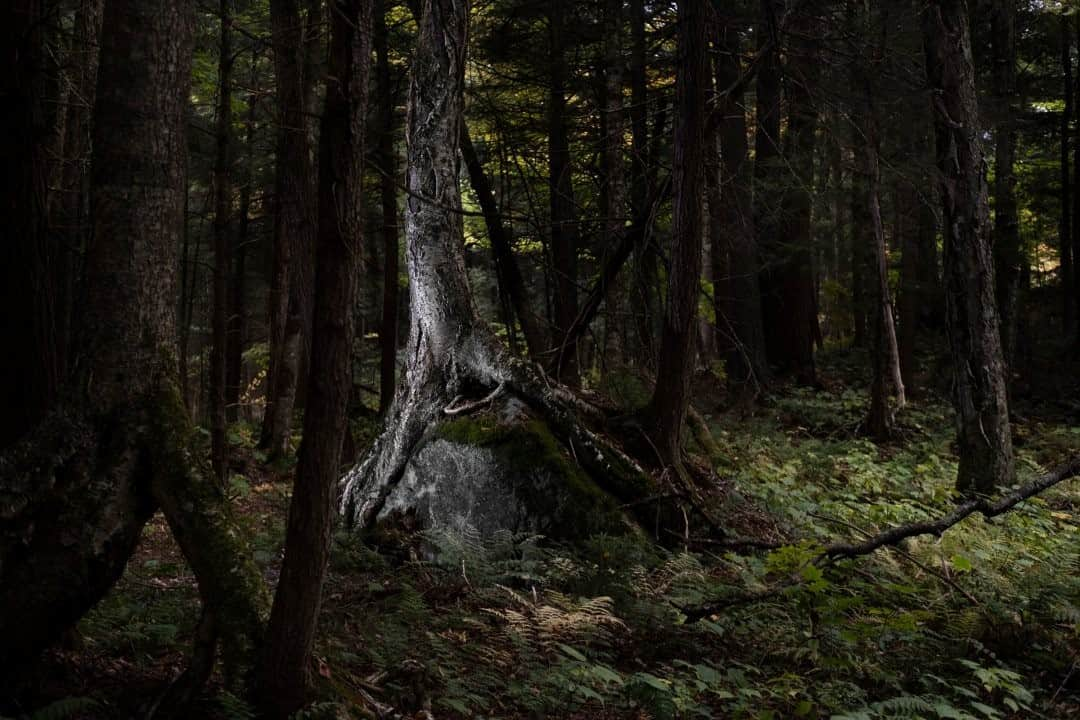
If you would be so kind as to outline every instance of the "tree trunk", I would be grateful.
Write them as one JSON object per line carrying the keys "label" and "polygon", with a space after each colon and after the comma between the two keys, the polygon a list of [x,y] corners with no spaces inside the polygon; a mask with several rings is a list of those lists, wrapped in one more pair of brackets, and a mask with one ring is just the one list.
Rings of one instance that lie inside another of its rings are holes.
{"label": "tree trunk", "polygon": [[277,96],[278,143],[273,265],[270,298],[270,367],[268,373],[266,410],[259,444],[275,458],[287,455],[303,350],[307,294],[310,290],[310,277],[305,277],[305,270],[314,245],[312,232],[315,228],[312,175],[303,73],[305,53],[303,25],[297,0],[274,0],[270,3]]}
{"label": "tree trunk", "polygon": [[46,153],[50,131],[45,105],[47,81],[44,35],[45,7],[41,0],[13,0],[0,9],[0,46],[6,70],[0,83],[0,100],[5,108],[0,126],[2,168],[0,178],[4,222],[0,224],[0,289],[4,309],[0,329],[7,349],[0,356],[0,377],[7,378],[2,399],[5,410],[0,415],[0,447],[7,446],[24,435],[44,416],[54,396],[48,371],[48,335],[42,332],[51,324],[46,294],[48,259],[46,214],[47,184],[49,165]]}
{"label": "tree trunk", "polygon": [[866,140],[862,153],[865,159],[866,191],[873,238],[874,282],[874,319],[873,376],[868,424],[869,433],[875,438],[883,440],[892,435],[894,414],[889,402],[890,384],[895,393],[899,409],[906,404],[888,280],[888,261],[880,203],[880,177],[878,128],[870,81],[863,77],[866,98],[863,134]]}
{"label": "tree trunk", "polygon": [[1071,223],[1072,190],[1070,186],[1070,147],[1072,139],[1072,123],[1074,111],[1074,85],[1071,54],[1073,42],[1073,15],[1063,15],[1061,19],[1061,66],[1063,77],[1063,91],[1064,107],[1061,115],[1060,128],[1060,171],[1061,193],[1061,216],[1059,222],[1059,246],[1061,279],[1063,294],[1063,329],[1066,333],[1073,327],[1074,317],[1074,301],[1072,287],[1075,280],[1072,230]]}
{"label": "tree trunk", "polygon": [[630,0],[631,55],[630,72],[631,100],[629,111],[631,130],[630,196],[634,225],[641,229],[635,251],[635,270],[633,290],[638,307],[636,313],[638,343],[650,363],[655,357],[654,350],[652,286],[654,271],[653,255],[649,243],[649,225],[651,209],[647,201],[650,194],[648,153],[649,143],[648,120],[648,105],[646,16],[644,0]]}
{"label": "tree trunk", "polygon": [[780,147],[781,103],[781,74],[778,43],[777,13],[781,6],[779,0],[761,0],[762,15],[758,25],[758,52],[764,55],[758,70],[755,96],[756,114],[754,177],[754,222],[761,259],[760,292],[762,300],[762,315],[768,361],[775,365],[784,353],[779,343],[779,328],[782,322],[780,300],[781,287],[776,269],[781,251],[777,243],[781,235],[781,201],[780,180],[782,169]]}
{"label": "tree trunk", "polygon": [[1021,276],[1021,264],[1024,260],[1021,245],[1017,204],[1015,193],[1015,160],[1016,132],[1014,124],[1014,104],[1016,68],[1015,25],[1016,8],[1015,0],[994,0],[991,16],[993,43],[996,117],[995,130],[995,143],[994,222],[993,241],[996,282],[995,294],[1000,321],[1002,352],[1008,374],[1014,363],[1018,319],[1021,313],[1019,307],[1019,287]]}
{"label": "tree trunk", "polygon": [[462,125],[461,148],[471,185],[480,205],[488,233],[501,294],[505,295],[521,327],[529,357],[539,362],[546,345],[537,318],[530,307],[526,293],[526,286],[510,240],[510,229],[503,221],[495,197],[494,190],[474,147],[467,128]]}
{"label": "tree trunk", "polygon": [[312,360],[303,438],[287,524],[285,557],[268,627],[260,701],[268,718],[287,718],[303,704],[312,686],[310,661],[333,527],[334,486],[339,475],[352,371],[353,307],[356,297],[358,262],[361,256],[362,168],[367,90],[371,48],[371,0],[336,0],[331,7],[331,31],[327,97],[320,136],[319,213]]}
{"label": "tree trunk", "polygon": [[391,85],[386,14],[388,10],[386,0],[376,0],[373,16],[373,43],[376,55],[376,83],[379,90],[378,116],[379,120],[379,135],[376,150],[380,173],[380,195],[382,219],[381,235],[383,248],[383,277],[382,314],[379,333],[380,351],[380,381],[379,412],[385,414],[392,404],[396,382],[399,296],[399,252],[397,196],[397,159],[394,146],[396,94]]}
{"label": "tree trunk", "polygon": [[704,176],[705,87],[708,80],[706,26],[707,7],[704,0],[680,0],[678,6],[679,28],[676,88],[677,114],[674,145],[673,180],[674,203],[671,262],[656,384],[651,403],[651,412],[656,425],[656,444],[664,463],[681,468],[681,438],[689,401],[696,354],[695,334],[702,261],[702,195]]}
{"label": "tree trunk", "polygon": [[220,36],[218,66],[218,98],[215,136],[216,150],[214,173],[214,254],[212,332],[210,359],[210,403],[211,456],[214,473],[219,483],[224,484],[227,474],[228,452],[226,437],[226,405],[228,298],[228,285],[231,256],[230,242],[232,202],[231,163],[231,141],[232,129],[231,76],[233,63],[231,35],[231,13],[229,0],[220,0]]}
{"label": "tree trunk", "polygon": [[181,229],[185,180],[185,134],[194,16],[192,3],[157,0],[113,0],[105,7],[97,101],[94,114],[92,193],[95,226],[87,257],[87,287],[79,327],[80,362],[66,387],[65,404],[0,459],[0,606],[0,632],[6,640],[0,675],[4,680],[78,620],[118,580],[148,518],[160,506],[198,580],[206,622],[225,642],[224,653],[230,678],[236,678],[259,634],[260,576],[230,516],[225,499],[194,457],[194,432],[179,395],[175,340],[176,254]]}
{"label": "tree trunk", "polygon": [[[626,125],[623,104],[624,75],[623,42],[623,0],[605,0],[603,7],[603,25],[604,31],[602,68],[599,74],[602,79],[600,94],[601,163],[603,179],[601,189],[601,209],[603,216],[601,259],[606,262],[616,252],[626,233],[626,169],[624,151]],[[625,350],[623,326],[627,311],[622,283],[615,279],[612,287],[606,294],[604,332],[604,355],[608,363],[622,360]]]}
{"label": "tree trunk", "polygon": [[256,82],[257,53],[253,51],[250,82],[252,90],[248,97],[248,111],[245,120],[245,149],[236,230],[233,234],[232,265],[229,290],[229,313],[226,344],[226,420],[234,423],[242,417],[241,404],[243,384],[243,358],[245,329],[247,324],[246,307],[247,281],[247,245],[249,237],[252,188],[254,177],[255,112],[258,101]]}
{"label": "tree trunk", "polygon": [[770,362],[793,375],[798,382],[809,385],[815,384],[814,344],[819,334],[817,315],[816,289],[813,276],[811,211],[812,207],[810,192],[813,176],[813,158],[817,112],[813,104],[808,69],[817,65],[816,52],[811,45],[815,19],[810,14],[815,6],[812,2],[800,6],[784,72],[790,79],[785,85],[788,104],[788,125],[784,149],[784,160],[792,176],[786,183],[781,204],[782,217],[777,225],[781,237],[773,257],[772,288],[766,295],[766,343],[771,349]]}
{"label": "tree trunk", "polygon": [[[577,257],[579,240],[576,203],[574,194],[567,122],[566,80],[567,74],[564,40],[564,0],[549,0],[549,50],[550,70],[548,104],[549,185],[551,220],[551,243],[552,267],[555,278],[554,289],[554,347],[561,346],[577,315]],[[572,386],[579,382],[576,354],[558,358],[562,361],[553,368],[555,377]]]}
{"label": "tree trunk", "polygon": [[1015,476],[1000,333],[994,295],[994,269],[990,238],[990,219],[984,154],[981,142],[966,1],[960,0],[931,0],[922,11],[928,81],[932,91],[945,230],[944,248],[947,324],[953,360],[960,457],[957,487],[962,492],[986,493],[1011,484]]}
{"label": "tree trunk", "polygon": [[[407,131],[407,199],[405,217],[406,258],[410,282],[410,327],[404,372],[383,432],[362,461],[344,479],[342,512],[356,525],[371,526],[402,477],[419,441],[445,418],[484,404],[505,391],[538,411],[556,435],[575,447],[583,468],[593,476],[614,477],[619,466],[641,479],[640,469],[619,450],[576,421],[576,410],[581,404],[563,387],[551,383],[538,369],[509,355],[488,331],[476,313],[466,277],[458,173],[459,142],[461,138],[468,4],[459,0],[427,0],[419,21],[419,35],[411,66]],[[464,402],[468,394],[486,393],[480,401]]]}
{"label": "tree trunk", "polygon": [[730,377],[759,386],[767,384],[769,376],[762,317],[758,258],[752,199],[753,166],[749,160],[745,109],[744,86],[738,82],[742,74],[739,31],[731,19],[721,17],[716,64],[717,91],[723,93],[729,88],[736,88],[730,95],[722,95],[715,111],[720,114],[719,129],[721,153],[721,165],[719,197],[710,194],[710,203],[718,204],[720,209],[717,219],[727,240],[730,260],[729,266],[731,306],[730,331],[735,348],[728,356]]}

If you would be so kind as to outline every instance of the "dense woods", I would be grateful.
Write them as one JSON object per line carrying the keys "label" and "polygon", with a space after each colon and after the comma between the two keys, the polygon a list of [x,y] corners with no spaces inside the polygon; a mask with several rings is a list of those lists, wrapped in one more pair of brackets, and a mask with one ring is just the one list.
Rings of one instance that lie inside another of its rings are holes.
{"label": "dense woods", "polygon": [[1072,0],[590,0],[11,0],[0,9],[3,305],[0,428],[0,718],[581,718],[1080,718],[1080,260],[1080,6]]}

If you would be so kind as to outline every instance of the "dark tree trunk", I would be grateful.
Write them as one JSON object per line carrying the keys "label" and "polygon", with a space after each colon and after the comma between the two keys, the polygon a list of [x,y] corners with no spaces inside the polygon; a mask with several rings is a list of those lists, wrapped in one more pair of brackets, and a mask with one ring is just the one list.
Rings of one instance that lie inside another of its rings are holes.
{"label": "dark tree trunk", "polygon": [[[579,239],[569,143],[566,90],[567,72],[564,41],[564,0],[550,0],[549,17],[549,52],[550,68],[548,108],[549,190],[550,195],[552,268],[555,279],[554,288],[553,347],[561,346],[577,315],[577,258]],[[560,364],[553,368],[555,377],[570,385],[577,385],[579,372],[576,354],[563,357],[559,356]]]}
{"label": "dark tree trunk", "polygon": [[781,103],[781,73],[778,41],[777,14],[781,6],[780,0],[761,0],[762,16],[758,25],[758,52],[763,55],[757,74],[754,184],[754,223],[761,260],[760,291],[762,299],[762,315],[768,361],[775,365],[784,351],[779,342],[782,322],[781,295],[782,284],[777,270],[783,250],[780,246],[782,211],[781,174],[783,170],[780,149]]}
{"label": "dark tree trunk", "polygon": [[274,0],[270,3],[277,96],[278,142],[273,264],[270,299],[270,367],[268,373],[266,408],[259,444],[273,457],[281,457],[288,452],[297,387],[305,341],[306,308],[311,279],[305,270],[314,245],[313,234],[315,228],[312,175],[303,71],[305,62],[304,29],[297,0]]}
{"label": "dark tree trunk", "polygon": [[461,149],[472,188],[476,195],[483,214],[490,242],[500,291],[506,298],[521,327],[529,357],[539,361],[545,348],[545,343],[538,319],[529,306],[525,282],[513,251],[510,235],[510,228],[504,223],[495,198],[494,190],[474,147],[467,128],[462,126]]}
{"label": "dark tree trunk", "polygon": [[385,414],[392,404],[396,382],[398,331],[399,287],[399,252],[397,196],[397,161],[394,144],[396,122],[395,113],[395,97],[391,84],[386,15],[388,9],[386,0],[376,0],[373,16],[373,43],[376,55],[376,83],[379,93],[378,115],[379,119],[379,135],[376,150],[380,173],[380,195],[382,219],[381,235],[383,250],[383,277],[382,314],[379,333],[380,349],[380,381],[379,412]]}
{"label": "dark tree trunk", "polygon": [[706,26],[707,6],[703,0],[680,0],[678,7],[679,26],[676,86],[677,108],[673,171],[674,210],[673,215],[673,237],[667,299],[661,342],[656,383],[651,403],[651,410],[656,426],[656,444],[665,463],[681,468],[681,437],[688,407],[696,354],[695,334],[702,263],[702,197],[704,173],[705,89],[708,80]]}
{"label": "dark tree trunk", "polygon": [[4,410],[0,415],[0,448],[22,437],[46,413],[56,392],[48,368],[49,331],[52,318],[45,289],[48,278],[48,259],[46,209],[49,164],[46,151],[51,130],[45,107],[47,79],[45,44],[45,5],[39,0],[16,0],[5,3],[0,13],[0,44],[5,70],[0,81],[0,100],[4,108],[0,125],[0,191],[4,222],[0,224],[0,289],[3,310],[0,328],[7,349],[0,356],[0,377],[7,378],[2,398]]}
{"label": "dark tree trunk", "polygon": [[881,211],[878,125],[871,86],[867,79],[863,78],[866,97],[863,133],[866,141],[861,153],[865,159],[865,185],[873,242],[872,248],[874,285],[873,292],[873,376],[868,424],[868,432],[877,439],[885,439],[892,435],[894,414],[889,402],[890,386],[895,393],[898,408],[905,406],[905,390],[901,372],[888,279],[888,259]]}
{"label": "dark tree trunk", "polygon": [[1015,193],[1015,159],[1016,133],[1013,110],[1016,72],[1015,23],[1016,9],[1015,0],[995,0],[991,13],[996,108],[995,137],[994,227],[993,242],[996,279],[995,295],[1000,321],[1002,351],[1007,373],[1014,363],[1018,319],[1021,314],[1019,291],[1021,276],[1021,265],[1024,261],[1021,245],[1017,204]]}
{"label": "dark tree trunk", "polygon": [[816,287],[813,276],[811,209],[810,189],[813,177],[813,157],[817,116],[811,92],[809,70],[817,65],[816,53],[807,37],[814,33],[814,19],[809,13],[815,8],[812,2],[800,6],[785,69],[788,122],[783,158],[792,176],[786,183],[781,203],[782,217],[776,226],[782,239],[773,238],[776,247],[772,259],[771,286],[765,296],[765,316],[766,342],[772,364],[792,374],[798,382],[810,385],[816,382],[814,347],[819,333],[817,315]]}
{"label": "dark tree trunk", "polygon": [[[225,499],[195,459],[194,432],[179,396],[175,341],[176,253],[181,230],[185,179],[185,136],[194,11],[191,2],[113,0],[105,7],[97,101],[95,106],[91,192],[95,226],[87,257],[87,287],[80,320],[79,361],[64,394],[65,402],[24,441],[0,458],[0,497],[19,499],[18,503],[4,502],[0,522],[0,628],[5,641],[0,677],[6,678],[73,624],[104,595],[121,574],[148,517],[160,506],[197,579],[204,605],[204,628],[211,637],[199,657],[212,665],[214,640],[220,633],[232,678],[258,638],[261,578],[231,520]],[[208,674],[200,671],[184,677],[196,683]]]}
{"label": "dark tree trunk", "polygon": [[[599,74],[602,79],[600,110],[602,184],[601,189],[601,209],[603,216],[601,256],[605,262],[618,252],[619,246],[626,233],[626,167],[624,159],[624,140],[626,125],[623,104],[624,72],[623,45],[623,0],[605,0],[603,8],[603,24],[604,32],[602,69]],[[604,355],[608,362],[621,361],[625,351],[624,319],[626,315],[625,293],[617,277],[612,280],[614,286],[605,294]]]}
{"label": "dark tree trunk", "polygon": [[953,361],[960,457],[957,485],[959,491],[987,493],[1012,483],[1015,475],[999,324],[994,295],[995,287],[987,184],[985,176],[966,3],[962,0],[931,0],[922,11],[928,81],[932,91],[945,230],[944,252],[947,322]]}
{"label": "dark tree trunk", "polygon": [[721,18],[716,65],[717,91],[724,92],[730,88],[736,89],[729,95],[722,96],[715,112],[720,114],[719,128],[721,153],[721,164],[719,198],[710,194],[710,203],[719,204],[718,218],[729,249],[730,332],[734,346],[729,355],[729,376],[761,386],[767,384],[769,376],[765,347],[759,279],[759,267],[752,201],[753,167],[749,158],[743,85],[738,82],[742,73],[740,57],[740,38],[738,29],[730,19]]}
{"label": "dark tree trunk", "polygon": [[1061,280],[1063,292],[1063,328],[1066,333],[1073,327],[1074,317],[1074,301],[1072,287],[1075,280],[1075,263],[1072,251],[1073,235],[1071,223],[1072,217],[1072,195],[1070,167],[1070,147],[1072,140],[1072,123],[1074,111],[1074,83],[1072,67],[1073,24],[1074,20],[1070,14],[1061,17],[1061,66],[1063,77],[1063,91],[1064,107],[1061,115],[1060,128],[1060,171],[1061,193],[1061,216],[1059,222],[1059,247]]}
{"label": "dark tree trunk", "polygon": [[635,252],[634,296],[638,307],[635,313],[638,344],[650,362],[654,360],[653,303],[652,279],[655,274],[654,256],[649,245],[649,224],[651,209],[647,201],[650,194],[648,151],[649,147],[646,16],[644,0],[630,0],[631,56],[630,70],[631,102],[629,109],[631,132],[630,197],[634,225],[641,230]]}
{"label": "dark tree trunk", "polygon": [[251,70],[251,92],[248,98],[248,109],[245,121],[245,155],[243,167],[236,230],[233,234],[232,265],[229,290],[229,311],[226,346],[226,420],[236,422],[241,416],[241,403],[243,380],[243,358],[245,329],[247,324],[246,305],[247,283],[247,245],[249,237],[255,142],[255,114],[259,94],[255,91],[257,56],[253,51]]}
{"label": "dark tree trunk", "polygon": [[287,718],[303,704],[312,686],[310,662],[333,525],[335,484],[340,472],[342,439],[346,431],[349,393],[352,383],[353,308],[357,287],[358,261],[361,256],[362,166],[367,90],[371,48],[371,0],[335,0],[331,7],[331,31],[327,97],[320,134],[319,211],[312,359],[302,444],[287,525],[285,555],[268,628],[260,701],[268,718]]}
{"label": "dark tree trunk", "polygon": [[212,329],[209,381],[210,391],[209,408],[210,412],[211,456],[214,473],[219,483],[224,484],[227,472],[228,452],[226,437],[226,400],[228,313],[228,284],[231,259],[231,237],[232,190],[231,175],[232,95],[231,78],[233,64],[231,34],[231,13],[229,0],[220,0],[220,35],[218,69],[218,95],[215,137],[216,147],[214,174],[214,255]]}

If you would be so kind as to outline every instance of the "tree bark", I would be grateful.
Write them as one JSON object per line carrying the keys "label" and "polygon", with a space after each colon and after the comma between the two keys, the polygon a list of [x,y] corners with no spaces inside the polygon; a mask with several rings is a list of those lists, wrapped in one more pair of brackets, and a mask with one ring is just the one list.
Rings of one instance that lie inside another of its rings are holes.
{"label": "tree bark", "polygon": [[730,261],[729,270],[731,303],[730,333],[735,346],[728,356],[730,377],[760,386],[768,384],[769,373],[764,340],[757,245],[752,198],[753,166],[749,160],[744,87],[737,83],[742,74],[739,31],[731,18],[720,18],[716,75],[718,93],[734,87],[736,92],[721,96],[715,112],[720,114],[719,125],[721,160],[719,197],[710,194],[710,203],[719,204],[718,220],[727,239]]}
{"label": "tree bark", "polygon": [[226,403],[228,300],[228,286],[231,261],[231,237],[232,190],[231,175],[232,95],[231,78],[233,64],[231,34],[231,13],[229,0],[219,0],[220,34],[218,68],[218,95],[215,140],[216,149],[214,173],[214,254],[212,332],[210,359],[210,418],[211,456],[214,473],[219,483],[224,484],[227,472],[228,452],[226,437]]}
{"label": "tree bark", "polygon": [[1016,64],[1015,27],[1016,7],[1015,0],[995,0],[991,14],[996,109],[995,140],[994,224],[993,241],[996,281],[995,294],[1000,321],[1002,352],[1008,374],[1014,363],[1019,312],[1019,287],[1022,273],[1021,264],[1024,260],[1021,245],[1017,204],[1015,193],[1015,158],[1016,134],[1014,115]]}
{"label": "tree bark", "polygon": [[962,493],[986,493],[1011,484],[1015,476],[999,322],[995,302],[994,266],[990,240],[990,219],[984,153],[980,138],[975,82],[968,25],[967,3],[962,0],[933,0],[925,5],[922,18],[928,80],[932,92],[945,231],[944,248],[947,324],[954,368],[954,385],[960,457],[957,486]]}
{"label": "tree bark", "polygon": [[[549,55],[550,67],[548,109],[549,189],[550,196],[552,269],[555,277],[554,290],[554,346],[561,346],[577,315],[577,258],[579,239],[567,121],[566,79],[567,73],[564,40],[564,0],[549,0]],[[576,354],[559,358],[560,362],[553,369],[555,377],[572,386],[579,382]]]}
{"label": "tree bark", "polygon": [[51,130],[45,108],[47,81],[44,22],[46,9],[42,0],[13,0],[0,9],[0,46],[6,70],[0,83],[0,99],[5,109],[0,125],[2,131],[0,185],[5,222],[0,223],[0,296],[4,310],[0,327],[7,349],[0,356],[0,377],[8,378],[2,398],[5,411],[0,414],[0,447],[7,446],[27,433],[45,415],[56,391],[50,378],[47,331],[52,319],[47,302],[48,258],[46,208],[49,165],[46,151]]}
{"label": "tree bark", "polygon": [[297,0],[272,0],[270,6],[277,95],[278,142],[273,264],[270,299],[270,367],[268,371],[266,407],[259,444],[275,458],[287,455],[303,350],[307,294],[310,290],[310,277],[306,277],[305,268],[312,253],[315,224],[312,175],[303,72],[305,61],[304,31]]}
{"label": "tree bark", "polygon": [[1071,53],[1073,42],[1073,16],[1064,14],[1061,19],[1061,66],[1063,78],[1063,93],[1064,107],[1061,115],[1060,128],[1060,171],[1061,193],[1061,216],[1059,222],[1059,246],[1061,279],[1063,294],[1063,329],[1066,333],[1073,327],[1074,317],[1074,302],[1072,286],[1075,281],[1072,228],[1072,195],[1070,165],[1070,148],[1072,140],[1072,124],[1074,112],[1074,84]]}
{"label": "tree bark", "polygon": [[376,0],[373,16],[373,41],[376,57],[376,83],[379,90],[378,114],[380,127],[376,150],[380,172],[380,196],[382,219],[381,235],[383,248],[383,277],[382,315],[379,333],[380,351],[380,381],[379,412],[385,415],[392,403],[396,384],[399,298],[399,252],[397,196],[397,159],[394,146],[396,93],[392,90],[386,19],[387,7],[386,0]]}
{"label": "tree bark", "polygon": [[327,97],[320,136],[319,213],[312,360],[302,442],[286,532],[286,551],[268,628],[260,700],[267,718],[287,718],[304,703],[312,686],[310,661],[333,527],[334,489],[341,465],[342,438],[346,430],[349,393],[352,383],[353,308],[357,287],[358,261],[361,256],[362,168],[367,91],[371,49],[371,0],[336,0],[331,7],[331,31]]}
{"label": "tree bark", "polygon": [[93,241],[87,249],[87,287],[80,320],[79,363],[66,386],[64,403],[23,442],[0,457],[0,631],[5,639],[0,677],[8,678],[91,608],[120,576],[147,519],[160,506],[198,581],[205,612],[222,638],[229,678],[236,678],[258,636],[261,578],[231,518],[224,498],[194,456],[194,431],[179,395],[175,340],[176,254],[181,229],[185,180],[185,118],[188,104],[194,9],[190,2],[113,0],[105,7],[97,101],[95,106],[91,192],[94,215]]}
{"label": "tree bark", "polygon": [[707,62],[706,18],[708,7],[703,0],[680,0],[678,5],[679,31],[676,88],[677,114],[674,145],[673,182],[674,194],[673,235],[667,299],[658,364],[657,380],[651,402],[651,411],[656,427],[656,444],[664,462],[677,468],[681,468],[681,441],[689,400],[696,355],[695,337],[702,262],[702,196],[704,177],[705,88],[708,81]]}
{"label": "tree bark", "polygon": [[631,100],[629,111],[631,131],[630,198],[633,211],[633,224],[642,229],[635,249],[635,272],[633,290],[638,306],[636,313],[638,343],[649,363],[655,359],[655,340],[653,330],[653,298],[652,283],[655,273],[654,256],[649,244],[649,225],[651,209],[647,201],[650,194],[649,179],[649,148],[646,13],[644,0],[630,0],[631,57],[630,70]]}

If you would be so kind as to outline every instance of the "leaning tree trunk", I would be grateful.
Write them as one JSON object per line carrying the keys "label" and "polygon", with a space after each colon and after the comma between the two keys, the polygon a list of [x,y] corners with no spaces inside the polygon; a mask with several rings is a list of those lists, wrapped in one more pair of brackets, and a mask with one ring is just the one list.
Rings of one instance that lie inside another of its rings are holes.
{"label": "leaning tree trunk", "polygon": [[91,192],[95,226],[86,259],[86,291],[80,320],[79,363],[68,382],[61,405],[22,442],[0,457],[0,634],[4,639],[0,678],[4,682],[89,610],[119,578],[149,516],[160,506],[198,580],[204,607],[200,650],[186,679],[196,684],[208,675],[218,634],[225,642],[225,656],[235,678],[259,635],[259,605],[262,580],[230,518],[226,501],[194,454],[194,431],[180,398],[175,339],[176,255],[183,221],[185,137],[194,14],[191,2],[112,0],[105,9],[95,114]]}
{"label": "leaning tree trunk", "polygon": [[371,41],[371,0],[338,0],[331,5],[331,31],[327,97],[320,134],[319,185],[319,216],[316,273],[315,319],[304,432],[286,532],[286,550],[268,628],[259,699],[267,718],[287,718],[303,704],[312,686],[310,662],[333,525],[334,487],[339,475],[343,437],[347,430],[347,408],[351,386],[354,325],[352,316],[361,251],[362,165]]}
{"label": "leaning tree trunk", "polygon": [[931,0],[923,9],[923,29],[928,80],[932,91],[944,219],[944,270],[946,293],[946,317],[953,361],[960,457],[957,486],[960,491],[987,493],[1012,483],[1015,474],[998,315],[995,303],[994,265],[990,239],[990,218],[984,153],[980,137],[975,79],[968,25],[968,9],[965,0]]}
{"label": "leaning tree trunk", "polygon": [[667,298],[657,376],[651,407],[656,426],[657,447],[665,463],[680,469],[682,431],[689,405],[690,387],[696,356],[695,336],[702,261],[702,194],[704,175],[705,88],[707,80],[706,6],[703,0],[681,0],[678,6],[680,24],[676,88],[678,112],[674,146],[673,182],[674,192],[673,240]]}
{"label": "leaning tree trunk", "polygon": [[[506,392],[532,407],[564,442],[572,443],[582,467],[595,478],[625,477],[628,471],[641,480],[642,470],[615,447],[577,421],[575,411],[580,405],[564,387],[550,383],[538,368],[515,358],[497,343],[477,314],[466,279],[458,177],[458,155],[462,121],[465,55],[469,6],[460,0],[428,0],[421,13],[418,39],[412,62],[408,107],[405,236],[411,318],[404,372],[384,430],[367,455],[344,479],[342,510],[355,525],[371,526],[402,476],[421,439],[447,417],[464,413]],[[465,402],[464,395],[484,395],[481,401]]]}

